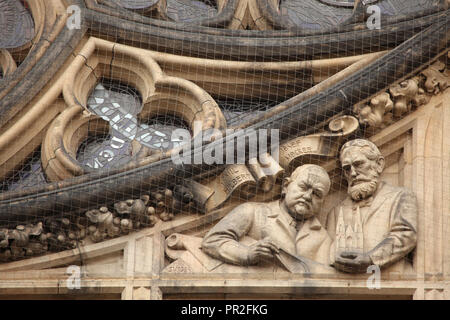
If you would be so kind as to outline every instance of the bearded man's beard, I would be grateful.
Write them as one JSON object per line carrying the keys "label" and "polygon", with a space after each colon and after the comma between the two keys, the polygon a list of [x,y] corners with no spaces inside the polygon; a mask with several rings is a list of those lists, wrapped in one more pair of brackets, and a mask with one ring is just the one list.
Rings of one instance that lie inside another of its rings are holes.
{"label": "bearded man's beard", "polygon": [[350,186],[349,186],[348,190],[348,194],[350,195],[353,200],[358,201],[363,200],[373,195],[377,188],[378,183],[377,179],[375,179],[369,182],[362,182],[356,185]]}

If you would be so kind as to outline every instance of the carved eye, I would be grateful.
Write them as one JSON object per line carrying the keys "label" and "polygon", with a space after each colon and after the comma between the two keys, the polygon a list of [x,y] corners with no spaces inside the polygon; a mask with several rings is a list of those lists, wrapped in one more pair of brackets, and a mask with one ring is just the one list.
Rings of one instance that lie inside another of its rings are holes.
{"label": "carved eye", "polygon": [[355,161],[353,164],[353,166],[358,168],[362,166],[364,163],[364,161],[358,160],[359,161]]}

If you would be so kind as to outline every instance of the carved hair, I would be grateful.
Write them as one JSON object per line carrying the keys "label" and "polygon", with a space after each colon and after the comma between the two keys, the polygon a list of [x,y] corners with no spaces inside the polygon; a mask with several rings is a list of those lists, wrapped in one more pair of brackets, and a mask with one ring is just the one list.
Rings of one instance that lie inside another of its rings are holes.
{"label": "carved hair", "polygon": [[[292,181],[295,181],[299,175],[303,174],[308,172],[315,173],[324,177],[326,180],[327,186],[326,184],[327,191],[326,189],[326,194],[328,193],[331,186],[331,182],[328,174],[326,170],[323,168],[317,165],[313,164],[306,164],[296,168],[293,172],[290,177],[284,179],[283,187],[287,187]],[[282,198],[284,198],[285,194],[284,190],[283,192],[282,190]]]}
{"label": "carved hair", "polygon": [[346,149],[353,147],[358,147],[361,151],[369,160],[376,161],[381,157],[383,157],[381,153],[375,144],[368,140],[362,139],[357,139],[346,142],[342,147],[340,153],[340,159],[342,163],[342,156],[344,153]]}

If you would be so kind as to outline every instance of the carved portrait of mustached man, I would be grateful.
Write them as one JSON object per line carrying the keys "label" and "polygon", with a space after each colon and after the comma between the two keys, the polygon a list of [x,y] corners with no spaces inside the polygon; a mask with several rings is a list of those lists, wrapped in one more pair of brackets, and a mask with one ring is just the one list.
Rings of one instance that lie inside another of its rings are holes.
{"label": "carved portrait of mustached man", "polygon": [[189,264],[189,268],[193,271],[196,263],[200,262],[203,271],[224,272],[290,272],[294,273],[317,272],[335,272],[329,265],[330,249],[332,241],[326,230],[321,224],[317,216],[322,209],[322,204],[330,189],[331,182],[327,172],[322,167],[312,164],[306,164],[295,169],[290,177],[285,178],[282,187],[281,199],[270,202],[251,202],[240,204],[213,226],[200,242],[194,237],[189,237],[182,235],[174,235],[168,238],[168,254],[175,254],[170,248],[186,248],[186,252],[182,258],[183,262]]}
{"label": "carved portrait of mustached man", "polygon": [[416,199],[412,192],[403,187],[396,187],[380,180],[380,176],[385,168],[385,159],[374,143],[363,139],[358,139],[346,142],[340,150],[340,162],[343,172],[348,184],[347,197],[342,203],[334,207],[327,217],[327,230],[334,240],[330,253],[331,264],[339,271],[351,273],[366,273],[369,266],[378,265],[381,269],[391,272],[396,271],[404,273],[412,272],[412,260],[410,254],[416,246],[417,226],[417,216],[418,212]]}
{"label": "carved portrait of mustached man", "polygon": [[[282,188],[281,199],[267,203],[259,203],[253,202],[242,204],[236,208],[210,230],[203,240],[202,248],[206,253],[215,258],[234,265],[248,266],[269,263],[279,263],[292,272],[306,272],[319,263],[326,267],[329,263],[329,251],[331,243],[331,239],[325,229],[318,220],[317,215],[321,211],[323,202],[329,191],[331,183],[327,172],[319,166],[310,164],[298,167],[291,176],[285,179]],[[304,264],[305,269],[299,265]]]}

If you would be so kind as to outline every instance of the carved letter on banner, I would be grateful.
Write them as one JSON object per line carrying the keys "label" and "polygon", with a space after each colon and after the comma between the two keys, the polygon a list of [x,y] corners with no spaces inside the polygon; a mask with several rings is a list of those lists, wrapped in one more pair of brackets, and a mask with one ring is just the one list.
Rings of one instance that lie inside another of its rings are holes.
{"label": "carved letter on banner", "polygon": [[331,121],[329,125],[331,132],[325,132],[313,135],[305,136],[296,138],[285,143],[280,146],[279,161],[281,166],[288,172],[292,167],[304,162],[302,158],[308,156],[335,157],[338,153],[341,141],[343,137],[347,136],[356,131],[359,125],[357,119],[351,116],[343,116]]}

